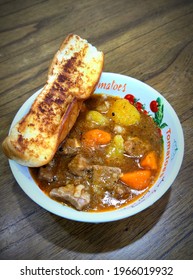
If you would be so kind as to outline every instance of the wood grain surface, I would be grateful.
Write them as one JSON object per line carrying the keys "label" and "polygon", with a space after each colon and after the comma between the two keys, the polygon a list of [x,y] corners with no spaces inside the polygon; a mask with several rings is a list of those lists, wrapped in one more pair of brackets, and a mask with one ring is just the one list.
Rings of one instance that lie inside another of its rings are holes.
{"label": "wood grain surface", "polygon": [[150,207],[137,215],[116,222],[97,224],[81,223],[63,219],[48,212],[37,205],[23,192],[16,182],[10,170],[8,161],[1,151],[0,160],[0,259],[178,259],[193,259],[193,82],[193,1],[171,0],[121,0],[117,1],[109,0],[72,1],[36,0],[0,0],[0,141],[2,142],[8,133],[9,128],[14,116],[20,107],[34,92],[45,84],[49,64],[63,39],[70,33],[75,33],[86,39],[105,53],[105,62],[104,71],[125,74],[146,82],[160,92],[171,104],[177,113],[182,124],[185,140],[185,153],[183,163],[180,171],[170,190],[158,201]]}

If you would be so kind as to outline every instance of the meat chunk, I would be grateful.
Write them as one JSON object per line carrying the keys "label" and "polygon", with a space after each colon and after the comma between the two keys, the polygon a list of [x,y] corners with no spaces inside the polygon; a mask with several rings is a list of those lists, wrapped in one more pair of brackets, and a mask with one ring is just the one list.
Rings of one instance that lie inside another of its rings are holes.
{"label": "meat chunk", "polygon": [[77,154],[81,147],[81,144],[79,140],[75,138],[68,138],[65,142],[59,149],[63,154],[68,155],[73,155]]}
{"label": "meat chunk", "polygon": [[75,156],[68,165],[68,167],[70,171],[71,172],[75,175],[80,176],[84,176],[87,170],[91,169],[90,168],[88,164],[88,160],[84,158],[81,154],[79,154]]}
{"label": "meat chunk", "polygon": [[54,181],[55,175],[54,169],[55,163],[54,159],[53,161],[52,159],[48,164],[41,167],[40,167],[38,176],[40,180],[42,180],[50,182]]}
{"label": "meat chunk", "polygon": [[129,138],[125,141],[124,146],[125,153],[132,157],[137,157],[139,158],[143,156],[150,148],[150,147],[149,143],[147,143],[141,140],[137,137],[127,137]]}
{"label": "meat chunk", "polygon": [[92,168],[93,174],[92,179],[92,183],[95,185],[99,185],[102,187],[110,187],[119,180],[119,178],[121,174],[121,169],[116,167],[103,166],[97,165],[93,165]]}
{"label": "meat chunk", "polygon": [[57,199],[64,202],[68,202],[78,210],[82,210],[84,207],[90,203],[90,195],[89,193],[85,191],[85,186],[83,185],[73,186],[75,185],[70,184],[63,187],[55,188],[50,191],[50,197]]}

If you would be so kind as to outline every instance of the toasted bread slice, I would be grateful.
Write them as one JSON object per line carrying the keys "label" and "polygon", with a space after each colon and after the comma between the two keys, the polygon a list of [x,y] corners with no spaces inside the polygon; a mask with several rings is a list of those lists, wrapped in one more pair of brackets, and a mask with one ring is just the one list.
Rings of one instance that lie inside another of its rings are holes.
{"label": "toasted bread slice", "polygon": [[4,153],[11,159],[16,160],[19,164],[31,167],[38,167],[47,164],[53,157],[59,145],[64,139],[74,124],[79,114],[81,107],[83,101],[88,98],[93,93],[102,72],[104,57],[103,53],[99,51],[85,40],[76,35],[70,34],[63,42],[59,50],[54,57],[49,69],[47,83],[32,105],[29,112],[13,127],[9,135],[2,144]]}

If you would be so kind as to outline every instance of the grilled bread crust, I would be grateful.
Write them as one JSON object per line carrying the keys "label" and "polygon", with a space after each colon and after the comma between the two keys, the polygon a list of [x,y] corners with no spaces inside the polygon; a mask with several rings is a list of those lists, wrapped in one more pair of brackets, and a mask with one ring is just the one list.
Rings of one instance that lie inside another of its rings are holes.
{"label": "grilled bread crust", "polygon": [[102,72],[104,57],[103,53],[99,51],[85,40],[74,34],[70,34],[64,41],[55,56],[49,68],[47,83],[32,105],[29,111],[11,130],[9,136],[7,136],[2,145],[4,153],[7,157],[16,161],[22,165],[30,167],[38,167],[47,164],[53,157],[58,147],[65,138],[74,124],[79,114],[81,107],[83,101],[88,98],[93,93]]}

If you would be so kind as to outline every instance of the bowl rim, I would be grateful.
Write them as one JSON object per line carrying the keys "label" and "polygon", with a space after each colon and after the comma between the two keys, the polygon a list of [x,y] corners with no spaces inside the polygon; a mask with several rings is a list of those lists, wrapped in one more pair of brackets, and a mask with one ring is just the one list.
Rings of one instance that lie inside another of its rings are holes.
{"label": "bowl rim", "polygon": [[[179,119],[174,109],[173,108],[163,95],[162,95],[156,90],[147,84],[139,80],[132,77],[116,73],[107,72],[103,72],[99,81],[99,82],[103,79],[109,78],[113,79],[118,78],[127,79],[153,92],[158,96],[161,97],[164,102],[164,105],[169,109],[171,118],[175,121],[176,126],[178,129],[178,145],[179,145],[177,165],[171,170],[169,178],[167,178],[167,184],[164,184],[164,188],[159,188],[159,192],[157,192],[157,195],[152,195],[146,198],[143,202],[133,206],[133,203],[115,210],[100,212],[90,212],[78,211],[69,207],[65,206],[50,198],[40,190],[40,188],[36,185],[29,172],[28,167],[21,166],[13,160],[9,160],[9,164],[12,172],[17,182],[24,192],[37,204],[48,211],[63,218],[71,220],[80,222],[95,223],[99,223],[110,222],[130,217],[144,210],[149,207],[162,197],[171,186],[177,176],[182,164],[184,153],[184,137],[182,127]],[[16,114],[12,122],[10,129],[14,125],[16,121],[20,119],[25,113],[22,113],[25,108],[30,105],[42,89],[39,89],[29,98],[25,101]],[[36,187],[35,191],[30,189],[25,185],[29,185],[29,181],[33,185],[30,187]],[[23,169],[26,175],[21,177]]]}

